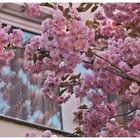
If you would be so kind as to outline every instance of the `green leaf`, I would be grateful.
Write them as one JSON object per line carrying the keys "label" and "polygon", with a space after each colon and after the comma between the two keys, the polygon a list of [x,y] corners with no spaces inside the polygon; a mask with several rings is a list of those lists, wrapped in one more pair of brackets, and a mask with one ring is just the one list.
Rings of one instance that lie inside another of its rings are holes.
{"label": "green leaf", "polygon": [[93,3],[88,3],[85,8],[86,11],[90,8],[92,7]]}
{"label": "green leaf", "polygon": [[91,57],[93,56],[92,49],[90,47],[86,53],[85,52],[86,56]]}
{"label": "green leaf", "polygon": [[48,3],[44,3],[44,6],[51,8],[55,8],[54,7],[52,4]]}
{"label": "green leaf", "polygon": [[[83,132],[82,132],[80,127],[76,127],[74,130],[74,134],[78,135],[79,137],[83,137],[84,136]],[[81,124],[81,123],[80,122],[80,124]]]}
{"label": "green leaf", "polygon": [[50,14],[46,13],[45,18],[45,19],[49,18],[53,18],[54,17]]}
{"label": "green leaf", "polygon": [[12,49],[13,47],[13,45],[9,43],[5,49],[8,50]]}
{"label": "green leaf", "polygon": [[70,1],[69,5],[72,9],[72,3]]}
{"label": "green leaf", "polygon": [[65,14],[65,16],[68,20],[71,19],[71,15],[69,14]]}
{"label": "green leaf", "polygon": [[86,26],[90,27],[91,28],[92,28],[94,23],[93,24],[93,20],[87,20],[86,22]]}
{"label": "green leaf", "polygon": [[50,41],[54,39],[54,37],[52,36],[48,36],[48,38]]}
{"label": "green leaf", "polygon": [[60,85],[60,87],[66,87],[68,84],[68,82],[62,82]]}
{"label": "green leaf", "polygon": [[59,5],[58,6],[59,10],[63,11],[64,10],[63,6]]}
{"label": "green leaf", "polygon": [[59,96],[60,96],[68,89],[66,88],[64,89],[59,92]]}
{"label": "green leaf", "polygon": [[93,3],[87,3],[87,5],[85,7],[81,6],[77,8],[78,12],[84,12],[88,10],[92,7]]}
{"label": "green leaf", "polygon": [[78,75],[74,75],[69,78],[69,80],[78,79],[80,78],[81,74],[80,72]]}
{"label": "green leaf", "polygon": [[33,55],[33,59],[34,65],[36,63],[37,59],[37,54],[35,52]]}
{"label": "green leaf", "polygon": [[60,78],[64,81],[71,75],[69,74],[65,75],[64,77]]}
{"label": "green leaf", "polygon": [[96,10],[98,7],[96,4],[93,8],[92,6],[91,12],[97,11]]}
{"label": "green leaf", "polygon": [[26,10],[26,5],[21,5],[19,8],[21,12],[25,12]]}
{"label": "green leaf", "polygon": [[77,109],[87,109],[87,105],[83,104],[84,105],[82,105]]}
{"label": "green leaf", "polygon": [[78,12],[83,12],[84,10],[84,8],[83,7],[79,7],[77,8],[76,8]]}
{"label": "green leaf", "polygon": [[137,36],[138,35],[134,32],[130,32],[129,34],[128,32],[128,36],[132,37],[132,38]]}
{"label": "green leaf", "polygon": [[83,7],[85,5],[89,3],[81,3],[79,7]]}
{"label": "green leaf", "polygon": [[69,7],[65,9],[65,12],[66,14],[70,12],[70,11]]}

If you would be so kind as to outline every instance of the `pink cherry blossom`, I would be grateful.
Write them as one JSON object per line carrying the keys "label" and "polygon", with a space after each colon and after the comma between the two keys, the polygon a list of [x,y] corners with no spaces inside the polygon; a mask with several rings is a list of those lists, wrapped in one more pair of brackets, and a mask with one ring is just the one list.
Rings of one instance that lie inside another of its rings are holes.
{"label": "pink cherry blossom", "polygon": [[19,29],[14,29],[12,33],[10,35],[11,42],[15,45],[13,46],[20,46],[22,42],[22,31]]}
{"label": "pink cherry blossom", "polygon": [[36,133],[34,132],[29,132],[25,134],[25,137],[36,137]]}
{"label": "pink cherry blossom", "polygon": [[1,45],[0,49],[1,49],[7,46],[9,42],[9,38],[8,33],[4,32],[6,31],[0,30],[0,47]]}
{"label": "pink cherry blossom", "polygon": [[47,130],[43,132],[42,137],[51,137],[52,136],[52,132],[49,130]]}
{"label": "pink cherry blossom", "polygon": [[28,16],[32,17],[36,17],[40,16],[40,12],[39,5],[38,3],[29,3],[31,4],[27,4],[27,10],[26,11]]}
{"label": "pink cherry blossom", "polygon": [[140,131],[140,117],[138,116],[137,116],[133,118],[133,120],[128,123],[128,126],[130,129]]}
{"label": "pink cherry blossom", "polygon": [[[82,112],[81,119],[79,122],[79,126],[81,133],[85,136],[127,137],[134,136],[140,136],[139,123],[139,116],[136,116],[136,110],[139,110],[140,106],[140,97],[139,93],[140,89],[140,38],[139,28],[140,12],[139,13],[140,6],[139,4],[125,3],[102,3],[99,10],[93,17],[93,27],[86,25],[76,8],[72,8],[69,6],[67,10],[63,6],[63,11],[58,4],[54,4],[54,8],[49,11],[50,16],[42,22],[42,34],[33,37],[25,46],[25,69],[32,73],[40,73],[43,75],[42,84],[42,94],[46,99],[58,104],[65,103],[70,98],[71,94],[75,94],[77,98],[86,97],[90,102],[89,106],[81,111]],[[13,48],[20,45],[21,41],[21,30],[14,30],[9,35],[8,28],[0,28],[0,66],[6,65],[14,56]],[[32,17],[39,16],[39,4],[29,4],[27,7],[27,14]],[[87,70],[91,73],[83,74],[79,74],[75,75],[75,69],[78,63],[80,64]],[[41,136],[50,136],[52,135],[50,131],[45,131]],[[127,108],[124,112],[120,112],[120,106],[123,108]],[[121,117],[125,122],[121,122]]]}
{"label": "pink cherry blossom", "polygon": [[135,93],[137,93],[138,92],[140,88],[138,84],[134,82],[129,86],[130,92]]}

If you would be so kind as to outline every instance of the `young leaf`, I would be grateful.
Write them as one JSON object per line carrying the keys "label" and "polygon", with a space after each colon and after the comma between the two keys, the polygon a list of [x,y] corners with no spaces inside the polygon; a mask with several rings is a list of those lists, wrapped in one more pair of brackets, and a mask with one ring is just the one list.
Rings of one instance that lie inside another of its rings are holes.
{"label": "young leaf", "polygon": [[81,3],[79,7],[82,7],[88,3]]}
{"label": "young leaf", "polygon": [[37,59],[37,54],[35,52],[33,55],[33,59],[34,65],[36,63]]}
{"label": "young leaf", "polygon": [[60,85],[60,87],[64,87],[68,85],[68,82],[62,82]]}
{"label": "young leaf", "polygon": [[63,11],[64,10],[63,6],[59,5],[58,6],[59,10]]}
{"label": "young leaf", "polygon": [[65,9],[65,12],[66,14],[70,12],[70,11],[69,7]]}
{"label": "young leaf", "polygon": [[95,10],[99,7],[96,5],[92,7],[91,12],[97,11]]}
{"label": "young leaf", "polygon": [[69,5],[72,9],[72,3],[70,1]]}
{"label": "young leaf", "polygon": [[78,75],[74,75],[69,78],[69,80],[78,79],[80,78],[81,74],[80,72]]}
{"label": "young leaf", "polygon": [[46,13],[45,18],[45,19],[49,18],[53,18],[51,14]]}
{"label": "young leaf", "polygon": [[83,12],[84,10],[84,8],[83,7],[79,7],[77,8],[76,8],[78,12]]}
{"label": "young leaf", "polygon": [[90,8],[92,7],[93,3],[88,3],[85,8],[85,12],[86,11]]}
{"label": "young leaf", "polygon": [[94,25],[93,20],[87,20],[86,22],[86,26],[91,27],[89,28],[93,28],[93,23]]}
{"label": "young leaf", "polygon": [[84,12],[88,10],[92,7],[93,3],[88,3],[85,7],[81,6],[77,8],[78,12]]}
{"label": "young leaf", "polygon": [[91,57],[93,56],[92,49],[90,47],[86,53],[85,52],[86,56]]}
{"label": "young leaf", "polygon": [[50,8],[54,8],[54,6],[52,4],[48,3],[44,3],[44,6],[46,6]]}
{"label": "young leaf", "polygon": [[83,104],[85,105],[81,105],[78,109],[87,109],[87,105]]}
{"label": "young leaf", "polygon": [[63,81],[64,81],[71,75],[69,74],[68,74],[61,78],[62,80]]}
{"label": "young leaf", "polygon": [[59,92],[59,96],[60,96],[68,89],[66,88],[64,89]]}

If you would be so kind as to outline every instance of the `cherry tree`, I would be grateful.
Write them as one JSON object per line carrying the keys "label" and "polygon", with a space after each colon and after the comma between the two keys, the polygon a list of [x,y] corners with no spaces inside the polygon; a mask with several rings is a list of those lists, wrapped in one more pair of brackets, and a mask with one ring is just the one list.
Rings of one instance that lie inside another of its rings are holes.
{"label": "cherry tree", "polygon": [[[36,17],[40,15],[40,7],[50,7],[46,14],[46,19],[42,23],[42,34],[33,37],[25,46],[25,68],[28,72],[35,73],[39,73],[43,74],[42,83],[42,95],[56,104],[61,104],[67,102],[73,93],[78,98],[86,97],[89,101],[89,105],[81,105],[75,113],[75,119],[79,121],[79,126],[75,129],[74,133],[81,136],[89,136],[98,137],[102,136],[107,137],[126,137],[133,136],[135,137],[140,136],[140,119],[139,115],[140,103],[140,38],[139,40],[140,32],[140,4],[136,3],[89,3],[81,3],[76,9],[71,2],[67,7],[60,4],[40,3],[42,4],[24,4],[23,7],[27,16]],[[22,34],[20,30],[13,30],[13,33],[8,34],[8,26],[4,28],[1,26],[0,33],[0,42],[1,46],[0,53],[1,63],[2,67],[14,57],[13,49],[17,49],[21,41]],[[91,72],[83,75],[80,73],[76,74],[74,70],[79,63],[87,70]],[[84,21],[81,14],[87,11],[94,14],[93,18]],[[52,136],[51,132],[47,131],[42,136]],[[119,107],[127,108],[120,114]],[[29,133],[25,136],[35,136],[35,133]]]}

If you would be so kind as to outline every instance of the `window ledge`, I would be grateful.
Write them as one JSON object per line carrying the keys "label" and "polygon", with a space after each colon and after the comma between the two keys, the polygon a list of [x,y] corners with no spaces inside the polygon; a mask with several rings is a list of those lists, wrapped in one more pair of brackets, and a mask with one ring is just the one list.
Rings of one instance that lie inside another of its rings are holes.
{"label": "window ledge", "polygon": [[[49,130],[51,131],[58,136],[63,137],[77,137],[77,135],[71,134],[71,133],[56,129],[49,127],[44,126],[39,124],[33,123],[28,122],[20,119],[14,118],[8,116],[2,115],[0,115],[0,120],[2,120],[8,122],[8,124],[13,123],[17,125],[20,125],[30,127],[31,129],[34,128],[42,131]],[[2,126],[1,127],[2,129]]]}

